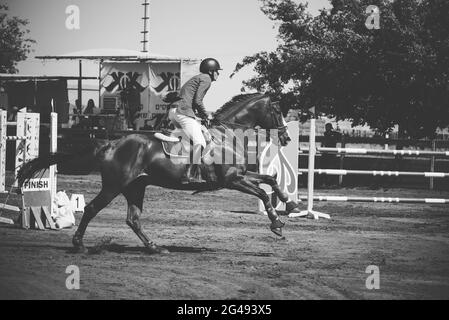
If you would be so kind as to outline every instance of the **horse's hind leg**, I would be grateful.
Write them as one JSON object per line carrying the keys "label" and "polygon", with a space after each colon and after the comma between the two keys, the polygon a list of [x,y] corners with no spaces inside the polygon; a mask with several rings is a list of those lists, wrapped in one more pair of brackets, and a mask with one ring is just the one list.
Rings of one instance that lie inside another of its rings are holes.
{"label": "horse's hind leg", "polygon": [[244,176],[240,176],[237,180],[230,181],[227,187],[231,189],[237,190],[251,195],[257,196],[263,202],[269,218],[272,223],[270,227],[271,231],[277,235],[282,237],[282,229],[285,224],[280,219],[276,211],[272,205],[269,197],[265,191],[249,180],[249,178]]}
{"label": "horse's hind leg", "polygon": [[145,177],[141,177],[136,180],[127,186],[123,192],[124,195],[128,203],[128,207],[126,223],[134,232],[139,238],[150,253],[168,253],[168,251],[159,247],[150,241],[149,237],[145,233],[142,228],[140,221],[140,216],[142,212],[143,206],[143,202],[146,184],[145,181]]}
{"label": "horse's hind leg", "polygon": [[82,252],[85,250],[83,242],[83,238],[86,230],[89,223],[97,214],[100,211],[110,203],[120,192],[103,188],[97,196],[85,207],[83,216],[75,234],[73,238],[72,242],[76,250]]}
{"label": "horse's hind leg", "polygon": [[253,172],[247,171],[245,175],[252,182],[258,185],[261,183],[268,184],[273,190],[280,200],[286,204],[286,213],[288,214],[294,212],[299,212],[299,205],[295,200],[289,199],[288,194],[283,191],[278,184],[275,177],[268,175],[255,173]]}

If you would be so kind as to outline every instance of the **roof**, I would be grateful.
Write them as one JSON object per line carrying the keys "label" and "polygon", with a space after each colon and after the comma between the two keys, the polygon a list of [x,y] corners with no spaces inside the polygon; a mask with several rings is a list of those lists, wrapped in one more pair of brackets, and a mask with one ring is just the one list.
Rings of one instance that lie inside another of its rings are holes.
{"label": "roof", "polygon": [[105,48],[101,48],[99,49],[92,49],[64,54],[58,55],[54,55],[36,56],[35,58],[39,59],[74,60],[78,59],[93,60],[104,60],[127,61],[153,61],[160,62],[164,61],[171,62],[178,62],[192,60],[198,60],[196,59],[184,58],[145,52],[141,52],[132,50],[121,49]]}
{"label": "roof", "polygon": [[[54,76],[32,75],[14,74],[10,74],[0,73],[0,80],[5,81],[27,80],[79,80],[80,76]],[[98,77],[80,77],[84,80],[98,80]]]}

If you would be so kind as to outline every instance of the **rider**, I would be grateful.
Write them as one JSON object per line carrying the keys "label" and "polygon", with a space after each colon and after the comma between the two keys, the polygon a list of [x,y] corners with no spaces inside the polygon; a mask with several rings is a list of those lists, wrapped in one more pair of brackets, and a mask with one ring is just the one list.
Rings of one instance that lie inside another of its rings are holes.
{"label": "rider", "polygon": [[193,77],[182,86],[180,93],[180,100],[177,108],[172,110],[170,114],[170,120],[177,123],[183,129],[186,134],[193,142],[193,156],[194,160],[193,164],[183,178],[183,183],[200,183],[207,182],[202,179],[198,162],[199,158],[203,164],[202,149],[206,148],[206,142],[201,129],[201,125],[198,121],[197,115],[202,120],[207,122],[208,118],[204,104],[203,99],[210,87],[213,81],[217,81],[221,68],[219,63],[216,59],[208,58],[202,61],[200,65],[200,74]]}

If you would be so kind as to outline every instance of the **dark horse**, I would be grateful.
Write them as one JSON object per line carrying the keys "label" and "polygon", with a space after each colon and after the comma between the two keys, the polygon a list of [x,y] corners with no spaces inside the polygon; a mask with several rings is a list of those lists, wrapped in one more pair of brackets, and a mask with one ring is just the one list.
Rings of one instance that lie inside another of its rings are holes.
{"label": "dark horse", "polygon": [[[272,205],[269,197],[265,191],[259,187],[260,182],[270,185],[280,200],[286,203],[287,212],[296,211],[298,206],[296,202],[288,199],[287,194],[281,190],[274,177],[267,175],[263,175],[248,171],[246,164],[212,164],[217,178],[213,185],[208,185],[206,189],[201,184],[191,185],[181,184],[181,179],[188,165],[174,163],[165,153],[161,142],[153,136],[134,134],[120,139],[99,144],[91,155],[56,153],[34,159],[22,166],[17,176],[20,187],[26,181],[36,176],[51,165],[76,161],[86,156],[97,162],[102,178],[102,188],[99,194],[85,207],[85,211],[77,230],[73,238],[73,245],[80,251],[84,251],[83,237],[90,221],[118,195],[122,193],[127,200],[128,206],[126,222],[139,238],[150,252],[160,253],[166,251],[150,241],[149,237],[143,232],[139,218],[142,212],[145,187],[149,184],[173,189],[194,190],[200,192],[206,190],[216,190],[224,188],[232,189],[256,196],[263,201],[271,223],[270,229],[278,236],[282,236],[282,229],[284,225]],[[246,94],[235,97],[216,112],[213,120],[214,128],[249,128],[277,129],[279,142],[283,147],[290,141],[280,107],[271,103],[270,97],[260,94]]]}

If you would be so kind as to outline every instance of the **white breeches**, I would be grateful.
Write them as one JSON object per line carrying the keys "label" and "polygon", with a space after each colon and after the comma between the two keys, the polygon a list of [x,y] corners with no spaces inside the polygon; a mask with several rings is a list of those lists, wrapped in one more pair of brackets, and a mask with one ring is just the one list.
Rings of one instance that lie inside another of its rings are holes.
{"label": "white breeches", "polygon": [[202,132],[201,125],[196,119],[186,116],[177,112],[176,108],[172,108],[169,112],[169,119],[176,124],[178,124],[184,131],[188,138],[192,140],[194,145],[202,145],[204,149],[206,146],[206,142]]}

